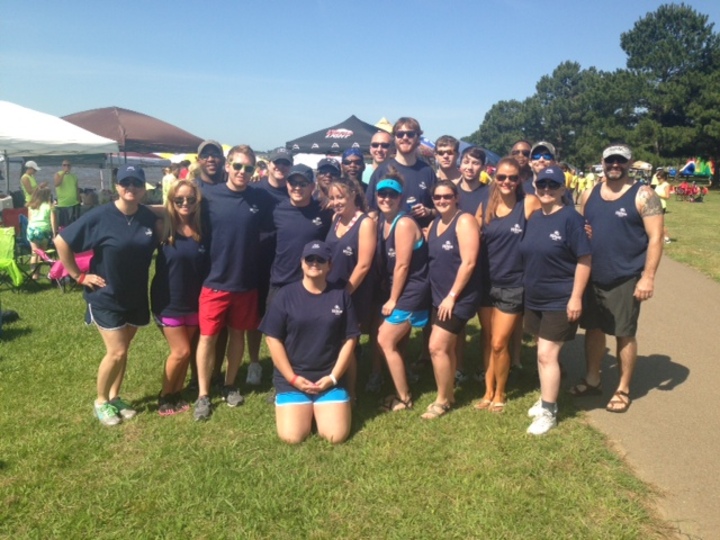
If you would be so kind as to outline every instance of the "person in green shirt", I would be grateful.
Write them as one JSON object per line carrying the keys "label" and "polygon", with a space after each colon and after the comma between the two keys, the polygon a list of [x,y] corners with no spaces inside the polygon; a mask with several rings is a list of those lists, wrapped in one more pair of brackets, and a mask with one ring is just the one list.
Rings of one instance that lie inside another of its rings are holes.
{"label": "person in green shirt", "polygon": [[62,166],[62,170],[57,172],[54,176],[54,182],[57,199],[57,216],[58,226],[64,227],[75,221],[80,215],[80,204],[78,188],[78,179],[71,171],[71,163],[67,160],[63,160]]}
{"label": "person in green shirt", "polygon": [[38,184],[35,178],[35,173],[42,169],[33,161],[27,161],[24,166],[26,170],[21,179],[21,187],[23,191],[26,205],[29,203],[34,192],[40,187],[47,187],[47,183],[45,182]]}

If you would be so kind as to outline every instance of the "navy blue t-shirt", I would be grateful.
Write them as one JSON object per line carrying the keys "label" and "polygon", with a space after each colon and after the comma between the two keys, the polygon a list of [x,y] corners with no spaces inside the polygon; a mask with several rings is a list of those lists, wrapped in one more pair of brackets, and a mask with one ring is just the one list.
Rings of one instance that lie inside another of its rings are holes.
{"label": "navy blue t-shirt", "polygon": [[258,280],[256,260],[261,229],[269,230],[274,202],[267,192],[250,186],[239,192],[229,189],[226,184],[209,185],[205,183],[202,188],[203,198],[202,204],[203,232],[209,239],[210,261],[210,269],[203,286],[212,289],[230,292],[244,292],[258,288]]}
{"label": "navy blue t-shirt", "polygon": [[148,310],[148,288],[149,268],[153,253],[157,245],[155,227],[158,217],[150,210],[141,204],[134,216],[125,216],[112,202],[96,208],[86,214],[63,230],[60,234],[75,254],[93,250],[93,256],[90,267],[90,273],[101,276],[106,282],[106,286],[93,289],[84,287],[84,298],[91,306],[111,311]]}
{"label": "navy blue t-shirt", "polygon": [[174,246],[164,242],[158,250],[156,261],[156,269],[151,286],[151,307],[154,314],[163,317],[178,317],[198,312],[199,297],[202,285],[207,273],[209,264],[208,252],[204,243],[175,232],[174,239]]}
{"label": "navy blue t-shirt", "polygon": [[465,191],[458,185],[459,198],[458,202],[458,206],[463,212],[467,212],[474,216],[481,204],[486,208],[489,194],[489,187],[484,184],[479,184],[481,185],[472,191]]}
{"label": "navy blue t-shirt", "polygon": [[494,217],[488,224],[483,220],[481,231],[481,249],[480,262],[482,269],[483,287],[517,288],[522,287],[523,273],[523,264],[519,248],[521,239],[526,227],[524,200],[520,199],[516,203],[511,212],[503,217]]}
{"label": "navy blue t-shirt", "polygon": [[[306,290],[301,280],[280,289],[269,307],[259,327],[262,333],[283,342],[294,373],[314,382],[330,374],[338,359],[339,352],[346,341],[359,335],[359,329],[350,296],[344,288],[329,284],[321,294],[314,294]],[[278,393],[296,391],[275,367],[273,378],[274,385]],[[338,386],[344,386],[344,382],[341,378]]]}
{"label": "navy blue t-shirt", "polygon": [[[429,278],[432,296],[432,305],[437,308],[447,296],[455,280],[462,261],[456,227],[460,214],[459,212],[443,234],[437,235],[438,228],[441,218],[437,217],[431,225],[428,237],[429,261]],[[453,314],[459,318],[468,320],[476,314],[479,303],[480,269],[477,264],[468,282],[456,297]]]}
{"label": "navy blue t-shirt", "polygon": [[525,306],[530,309],[545,311],[565,311],[572,292],[578,258],[591,254],[590,242],[584,229],[584,219],[573,207],[565,206],[553,214],[545,215],[539,209],[532,214],[520,245],[520,249],[525,267],[524,281],[525,293]]}
{"label": "navy blue t-shirt", "polygon": [[309,242],[315,240],[325,240],[330,226],[332,213],[328,210],[322,210],[317,202],[312,200],[308,206],[302,207],[293,206],[289,199],[280,203],[273,212],[273,221],[277,236],[277,242],[275,256],[271,269],[270,284],[275,287],[281,287],[298,280],[302,277],[301,258],[303,247]]}
{"label": "navy blue t-shirt", "polygon": [[[276,246],[276,232],[273,227],[267,231],[261,231],[258,255],[258,270],[260,280],[269,283],[270,275],[270,271],[275,254]],[[267,178],[262,178],[255,186],[260,189],[265,190],[272,198],[275,204],[273,208],[282,202],[289,199],[289,196],[286,185],[278,188],[271,185]]]}
{"label": "navy blue t-shirt", "polygon": [[[402,210],[409,212],[407,200],[412,197],[416,199],[414,204],[422,203],[427,208],[434,208],[431,196],[431,191],[436,182],[436,175],[433,168],[419,158],[411,168],[400,164],[392,157],[380,164],[371,177],[366,193],[366,199],[371,210],[378,210],[376,195],[376,186],[378,182],[385,178],[385,174],[391,165],[397,170],[402,177],[404,182],[402,198],[403,202]],[[423,226],[427,226],[433,219],[429,217],[417,221]]]}

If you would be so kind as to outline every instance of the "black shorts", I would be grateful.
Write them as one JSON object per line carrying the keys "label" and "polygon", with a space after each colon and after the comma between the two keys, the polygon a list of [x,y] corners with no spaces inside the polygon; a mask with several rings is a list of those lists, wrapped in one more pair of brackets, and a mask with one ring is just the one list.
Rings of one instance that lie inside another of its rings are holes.
{"label": "black shorts", "polygon": [[57,217],[57,227],[64,227],[70,224],[75,221],[80,217],[81,210],[81,206],[82,205],[78,204],[73,206],[67,207],[56,207]]}
{"label": "black shorts", "polygon": [[637,332],[638,321],[640,313],[640,302],[633,295],[640,276],[629,279],[618,284],[606,287],[591,282],[586,289],[583,304],[583,314],[581,318],[581,326],[586,329],[601,329],[605,334],[620,337],[634,337]]}
{"label": "black shorts", "polygon": [[449,319],[442,321],[438,320],[438,311],[436,307],[432,307],[431,311],[430,320],[432,325],[443,329],[455,335],[461,334],[467,323],[467,320],[458,317],[453,314]]}
{"label": "black shorts", "polygon": [[529,334],[534,335],[546,340],[556,342],[563,342],[572,341],[576,334],[578,326],[578,322],[570,323],[568,320],[566,311],[543,311],[526,309],[524,316],[524,331]]}
{"label": "black shorts", "polygon": [[524,305],[524,287],[505,288],[490,286],[492,287],[482,289],[480,307],[492,307],[496,308],[504,313],[511,314],[519,314],[523,313]]}
{"label": "black shorts", "polygon": [[99,328],[105,330],[118,330],[128,326],[140,327],[149,325],[150,319],[149,309],[142,308],[131,310],[109,310],[92,306],[88,303],[85,315],[85,323],[89,325],[93,323]]}

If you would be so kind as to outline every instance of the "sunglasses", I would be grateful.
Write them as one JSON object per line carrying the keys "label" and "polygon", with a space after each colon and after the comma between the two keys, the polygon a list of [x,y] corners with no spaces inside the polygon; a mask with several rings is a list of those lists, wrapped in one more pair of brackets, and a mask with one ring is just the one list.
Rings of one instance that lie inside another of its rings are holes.
{"label": "sunglasses", "polygon": [[400,197],[400,193],[397,192],[393,190],[382,190],[377,192],[377,197],[379,198],[383,198],[396,199]]}
{"label": "sunglasses", "polygon": [[288,160],[283,159],[279,159],[272,162],[275,166],[290,166],[293,164]]}
{"label": "sunglasses", "polygon": [[177,197],[173,199],[173,203],[177,206],[191,206],[196,204],[197,202],[197,198],[193,196],[189,196],[191,197]]}
{"label": "sunglasses", "polygon": [[555,160],[553,154],[549,153],[539,153],[537,154],[533,154],[531,157],[532,160],[538,160],[543,159],[549,161]]}
{"label": "sunglasses", "polygon": [[288,180],[287,183],[293,188],[305,188],[311,184],[310,182],[306,181],[305,181]]}
{"label": "sunglasses", "polygon": [[433,201],[437,201],[444,200],[449,201],[454,199],[456,195],[452,194],[440,194],[436,195],[433,195],[432,198]]}
{"label": "sunglasses", "polygon": [[322,168],[324,169],[320,169],[317,171],[317,175],[328,175],[340,177],[340,174],[336,169],[332,168]]}
{"label": "sunglasses", "polygon": [[626,164],[628,163],[628,159],[624,157],[620,156],[609,156],[608,158],[604,159],[604,163],[609,164]]}
{"label": "sunglasses", "polygon": [[62,167],[69,167],[72,165],[68,163],[64,163],[63,162]]}
{"label": "sunglasses", "polygon": [[356,166],[360,166],[363,163],[362,160],[343,160],[342,163],[343,165],[348,166],[352,165]]}
{"label": "sunglasses", "polygon": [[523,156],[528,157],[530,156],[530,151],[528,150],[512,150],[511,153],[513,156],[522,154]]}
{"label": "sunglasses", "polygon": [[304,259],[307,264],[317,263],[318,264],[324,264],[328,261],[327,260],[319,256],[315,255],[309,255]]}
{"label": "sunglasses", "polygon": [[210,158],[221,159],[222,155],[216,152],[204,152],[199,155],[199,159],[206,160]]}
{"label": "sunglasses", "polygon": [[255,167],[251,165],[247,165],[240,163],[235,162],[237,163],[232,163],[232,169],[238,172],[243,172],[247,174],[251,174],[255,171]]}
{"label": "sunglasses", "polygon": [[380,147],[384,149],[388,149],[390,147],[390,143],[384,143],[374,142],[369,145],[373,148],[377,148]]}
{"label": "sunglasses", "polygon": [[562,187],[563,184],[552,180],[548,180],[542,179],[544,180],[537,180],[535,183],[537,189],[543,189],[556,190]]}
{"label": "sunglasses", "polygon": [[436,152],[437,155],[442,156],[454,155],[454,151],[444,150],[446,151],[440,151]]}
{"label": "sunglasses", "polygon": [[130,187],[141,188],[145,187],[145,183],[141,180],[134,178],[127,178],[117,182],[121,187],[126,188]]}
{"label": "sunglasses", "polygon": [[394,134],[396,138],[401,139],[406,137],[410,139],[412,139],[416,137],[417,133],[416,131],[398,131]]}
{"label": "sunglasses", "polygon": [[507,180],[511,181],[511,182],[515,183],[519,181],[519,175],[514,175],[496,174],[495,179],[499,182],[503,182]]}

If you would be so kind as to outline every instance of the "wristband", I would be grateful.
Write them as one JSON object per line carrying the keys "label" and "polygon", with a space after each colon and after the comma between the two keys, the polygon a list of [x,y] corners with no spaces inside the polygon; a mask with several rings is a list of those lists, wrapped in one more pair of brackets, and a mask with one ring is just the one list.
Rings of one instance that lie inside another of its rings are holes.
{"label": "wristband", "polygon": [[82,284],[84,281],[86,277],[86,273],[81,273],[76,280],[78,284]]}
{"label": "wristband", "polygon": [[298,377],[298,376],[296,373],[290,381],[291,386],[295,386],[295,383]]}
{"label": "wristband", "polygon": [[450,297],[454,299],[457,296],[455,292],[451,291],[450,290],[449,295]]}
{"label": "wristband", "polygon": [[338,382],[337,378],[331,373],[330,372],[329,377],[330,377],[332,381],[334,386],[337,386]]}

